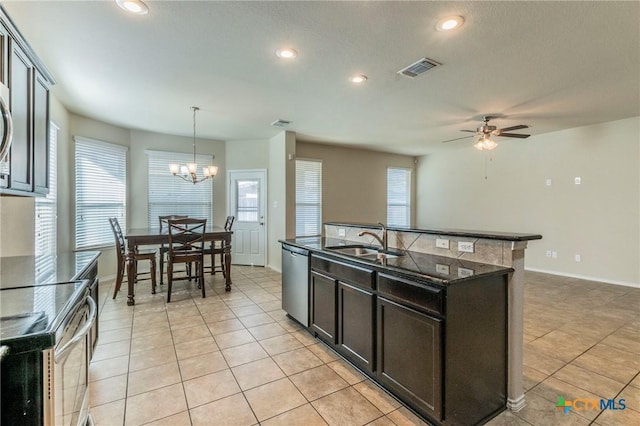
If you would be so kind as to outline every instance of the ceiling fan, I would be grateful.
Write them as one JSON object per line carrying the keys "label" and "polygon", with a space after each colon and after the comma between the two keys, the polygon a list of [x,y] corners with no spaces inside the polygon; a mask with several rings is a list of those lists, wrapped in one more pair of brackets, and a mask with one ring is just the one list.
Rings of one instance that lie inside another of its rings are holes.
{"label": "ceiling fan", "polygon": [[476,130],[462,130],[460,131],[474,133],[475,135],[468,136],[442,141],[445,143],[476,136],[479,138],[474,147],[480,150],[493,150],[498,144],[490,137],[495,136],[518,138],[524,139],[529,137],[530,135],[526,134],[510,133],[511,131],[529,128],[529,125],[517,125],[499,129],[495,126],[489,125],[489,121],[497,117],[489,116],[483,116],[483,125],[479,126]]}

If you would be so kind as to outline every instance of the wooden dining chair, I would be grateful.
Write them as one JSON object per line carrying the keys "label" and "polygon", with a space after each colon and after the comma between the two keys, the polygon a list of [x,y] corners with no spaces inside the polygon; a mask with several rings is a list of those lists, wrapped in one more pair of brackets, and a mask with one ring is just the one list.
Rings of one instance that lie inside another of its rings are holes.
{"label": "wooden dining chair", "polygon": [[[159,222],[159,228],[161,232],[166,229],[168,229],[168,221],[171,220],[188,218],[188,215],[164,215],[162,216],[158,216]],[[159,247],[160,259],[160,285],[163,285],[163,279],[165,258],[168,252],[168,248],[164,243]]]}
{"label": "wooden dining chair", "polygon": [[194,264],[197,272],[197,276],[198,288],[201,288],[203,299],[205,295],[204,268],[204,235],[207,219],[184,218],[180,219],[168,220],[168,236],[169,236],[167,265],[168,287],[167,303],[171,300],[172,285],[174,279],[190,279],[189,275],[177,278],[173,276],[174,270],[174,265],[181,263],[188,264]]}
{"label": "wooden dining chair", "polygon": [[[152,285],[152,294],[156,294],[156,259],[157,249],[146,249],[136,251],[131,258],[125,247],[125,241],[117,218],[108,218],[116,241],[117,269],[115,287],[113,297],[114,300],[121,287],[125,270],[127,270],[127,266],[128,262],[133,262],[133,267],[134,281],[151,279]],[[150,272],[138,273],[138,261],[150,260]]]}
{"label": "wooden dining chair", "polygon": [[[210,267],[206,267],[211,269],[211,275],[215,275],[216,271],[221,271],[226,279],[225,258],[225,252],[226,246],[224,241],[212,241],[209,247],[205,250],[205,254],[211,256]],[[235,216],[227,216],[226,221],[224,227],[225,231],[230,232],[232,229],[235,220]],[[219,254],[220,265],[216,266],[215,256]]]}

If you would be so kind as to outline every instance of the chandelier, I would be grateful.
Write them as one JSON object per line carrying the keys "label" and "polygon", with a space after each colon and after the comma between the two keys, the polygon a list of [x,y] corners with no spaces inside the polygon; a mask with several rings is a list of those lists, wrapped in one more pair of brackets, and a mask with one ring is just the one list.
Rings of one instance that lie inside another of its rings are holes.
{"label": "chandelier", "polygon": [[202,170],[204,176],[200,179],[197,174],[197,170],[198,166],[196,160],[196,113],[200,108],[192,105],[193,115],[193,162],[185,165],[175,164],[170,164],[169,167],[171,173],[175,176],[177,176],[188,182],[192,182],[194,184],[204,181],[217,175],[218,167],[211,165],[203,167]]}

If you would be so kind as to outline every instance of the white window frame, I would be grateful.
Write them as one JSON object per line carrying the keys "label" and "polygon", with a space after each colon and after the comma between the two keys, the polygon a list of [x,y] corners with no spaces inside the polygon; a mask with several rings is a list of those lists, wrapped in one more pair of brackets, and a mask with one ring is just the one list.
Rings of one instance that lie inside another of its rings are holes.
{"label": "white window frame", "polygon": [[[409,227],[411,224],[411,202],[412,180],[412,175],[413,169],[400,167],[387,167],[387,226]],[[400,218],[394,218],[398,214],[392,212],[393,208],[397,210],[404,208],[404,217]],[[401,172],[404,174],[403,181],[394,182],[390,179],[398,178],[394,175]],[[403,183],[405,184],[403,189]]]}
{"label": "white window frame", "polygon": [[35,202],[35,252],[36,256],[47,255],[54,255],[57,251],[57,157],[58,135],[59,127],[54,123],[50,121],[49,136],[49,191],[47,195],[43,197],[36,197]]}
{"label": "white window frame", "polygon": [[[168,165],[172,163],[185,164],[193,161],[193,154],[152,150],[146,150],[148,169],[148,227],[155,227],[159,226],[158,217],[168,215],[185,215],[196,218],[206,218],[208,223],[213,223],[213,182],[213,178],[194,184],[171,174]],[[209,154],[198,154],[195,161],[200,165],[208,165],[213,163],[213,156]],[[201,170],[197,171],[202,176]]]}
{"label": "white window frame", "polygon": [[126,218],[127,155],[128,147],[83,137],[75,136],[75,182],[76,186],[75,195],[75,250],[83,250],[110,247],[115,244],[114,236],[108,221],[108,217],[116,217],[122,229],[126,230],[127,216]]}
{"label": "white window frame", "polygon": [[[322,233],[322,171],[323,165],[321,160],[302,158],[296,158],[296,178],[295,182],[296,198],[296,237],[303,237],[320,236]],[[300,173],[305,171],[310,174],[318,173],[318,176],[310,176],[312,179],[302,179]],[[317,218],[317,221],[312,221],[314,214]]]}

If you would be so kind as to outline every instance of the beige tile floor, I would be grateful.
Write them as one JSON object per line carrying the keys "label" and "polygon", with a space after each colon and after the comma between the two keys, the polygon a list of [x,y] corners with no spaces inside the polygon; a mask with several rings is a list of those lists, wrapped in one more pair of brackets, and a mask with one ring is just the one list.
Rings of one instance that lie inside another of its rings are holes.
{"label": "beige tile floor", "polygon": [[[206,299],[188,282],[176,283],[170,304],[165,304],[166,286],[156,295],[150,295],[150,284],[138,283],[135,307],[127,307],[125,289],[112,301],[113,281],[102,282],[100,290],[100,338],[91,366],[91,413],[97,425],[366,425],[408,425],[424,423],[287,317],[281,309],[281,274],[261,268],[233,267],[233,291],[226,293],[221,275],[209,276]],[[639,425],[640,418],[640,289],[636,289],[536,273],[526,273],[524,366],[527,406],[518,413],[504,412],[488,424],[495,425],[549,425],[556,424]],[[568,400],[579,398],[626,398],[627,409],[623,411],[573,411],[565,415],[554,407],[559,395]]]}

